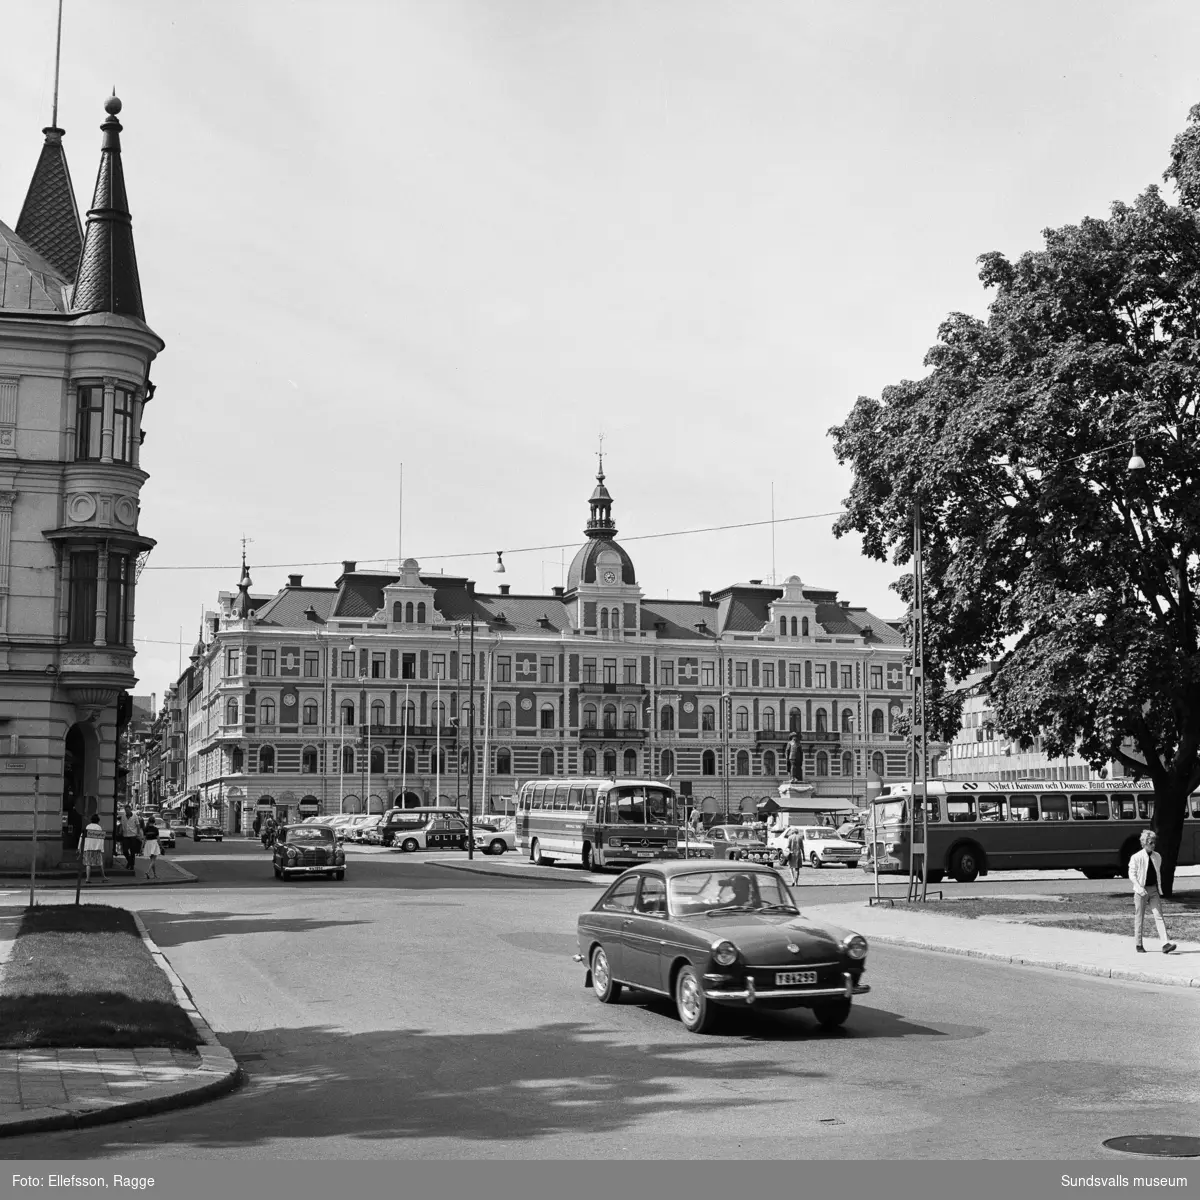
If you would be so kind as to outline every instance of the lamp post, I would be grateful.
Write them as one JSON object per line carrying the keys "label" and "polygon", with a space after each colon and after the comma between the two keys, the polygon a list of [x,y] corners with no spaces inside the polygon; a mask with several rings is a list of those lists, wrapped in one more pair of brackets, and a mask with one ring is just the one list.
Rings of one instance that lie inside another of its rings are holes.
{"label": "lamp post", "polygon": [[470,690],[470,697],[468,727],[468,854],[469,860],[473,860],[474,852],[473,822],[474,735],[474,703],[476,666],[474,649],[475,617],[472,613],[470,632],[470,650],[471,658],[469,682]]}
{"label": "lamp post", "polygon": [[321,716],[322,740],[321,789],[321,813],[324,817],[327,804],[327,786],[329,771],[329,724],[331,720],[330,705],[330,665],[326,660],[326,651],[322,626],[326,623],[316,612],[314,606],[310,604],[304,616],[315,625],[314,632],[318,645],[318,667],[324,678],[324,689],[323,710]]}

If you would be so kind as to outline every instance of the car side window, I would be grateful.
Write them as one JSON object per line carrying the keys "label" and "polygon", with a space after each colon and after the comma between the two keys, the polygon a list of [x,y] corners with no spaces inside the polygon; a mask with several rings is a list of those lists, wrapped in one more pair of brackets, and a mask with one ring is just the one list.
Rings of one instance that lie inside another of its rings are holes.
{"label": "car side window", "polygon": [[648,875],[643,878],[641,887],[636,906],[636,911],[640,914],[654,916],[665,916],[667,912],[666,890],[665,883],[662,877],[655,875]]}
{"label": "car side window", "polygon": [[635,875],[619,880],[605,900],[603,906],[607,910],[632,912],[639,881],[639,876]]}

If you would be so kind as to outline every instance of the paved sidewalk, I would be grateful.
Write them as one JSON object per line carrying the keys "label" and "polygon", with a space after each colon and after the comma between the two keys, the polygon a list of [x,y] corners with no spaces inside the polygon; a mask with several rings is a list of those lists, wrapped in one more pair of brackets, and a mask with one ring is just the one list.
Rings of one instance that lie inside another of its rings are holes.
{"label": "paved sidewalk", "polygon": [[[1146,938],[1146,954],[1136,954],[1132,934],[1132,901],[1130,905],[1130,935],[1126,937],[1027,923],[1010,918],[986,917],[967,919],[922,911],[920,905],[870,906],[864,901],[802,907],[805,916],[850,928],[877,942],[993,960],[1019,966],[1033,966],[1136,982],[1200,988],[1200,943],[1178,941],[1176,952],[1164,956],[1156,939]],[[928,901],[927,906],[953,909],[953,902]]]}
{"label": "paved sidewalk", "polygon": [[[135,859],[135,869],[132,875],[124,865],[108,869],[106,882],[94,871],[91,885],[85,882],[81,883],[81,897],[90,892],[125,887],[152,887],[197,882],[197,876],[175,861],[163,856],[158,860],[157,879],[147,879],[147,859],[141,858]],[[73,891],[76,886],[76,875],[72,872],[56,872],[36,876],[36,889],[39,893],[44,889],[65,889]],[[30,880],[28,873],[22,875],[0,875],[0,892],[24,893],[28,897]]]}
{"label": "paved sidewalk", "polygon": [[[184,986],[151,938],[137,913],[132,914],[145,944],[169,979],[177,1002],[188,1014],[202,1041],[195,1053],[164,1048],[114,1049],[60,1049],[0,1050],[0,1136],[119,1121],[198,1103],[232,1090],[240,1080],[240,1070],[231,1052],[221,1045]],[[11,953],[23,909],[0,909],[0,972]]]}

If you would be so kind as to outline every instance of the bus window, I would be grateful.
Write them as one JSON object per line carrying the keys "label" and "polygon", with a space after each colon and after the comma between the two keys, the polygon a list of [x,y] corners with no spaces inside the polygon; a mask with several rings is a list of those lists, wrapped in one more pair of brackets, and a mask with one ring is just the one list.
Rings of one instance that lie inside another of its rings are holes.
{"label": "bus window", "polygon": [[1193,817],[1200,818],[1200,794],[1191,795],[1190,804],[1191,814]]}
{"label": "bus window", "polygon": [[555,794],[554,806],[555,810],[564,811],[567,807],[569,791],[568,786],[559,784],[554,788]]}
{"label": "bus window", "polygon": [[1125,820],[1136,820],[1136,809],[1134,796],[1130,793],[1117,793],[1112,796],[1113,814],[1116,819]]}
{"label": "bus window", "polygon": [[1154,800],[1153,796],[1146,796],[1138,795],[1137,800],[1138,819],[1143,820],[1148,820],[1152,819],[1154,811]]}
{"label": "bus window", "polygon": [[590,787],[585,787],[583,793],[583,806],[585,810],[590,811],[594,810],[596,798],[596,788],[592,786]]}
{"label": "bus window", "polygon": [[1070,797],[1071,814],[1074,820],[1107,820],[1109,816],[1109,806],[1107,797],[1094,794],[1086,794]]}
{"label": "bus window", "polygon": [[979,810],[979,821],[984,822],[1002,822],[1007,820],[1006,803],[1003,798],[980,798],[978,802]]}
{"label": "bus window", "polygon": [[1015,822],[1036,822],[1039,818],[1036,796],[1030,795],[1014,795],[1007,798],[1011,820]]}
{"label": "bus window", "polygon": [[952,798],[948,797],[946,805],[947,811],[947,821],[952,822],[972,822],[976,820],[974,799],[969,797],[960,797]]}
{"label": "bus window", "polygon": [[907,817],[906,804],[902,801],[892,801],[881,803],[874,806],[878,826],[893,825],[906,821]]}
{"label": "bus window", "polygon": [[648,823],[663,824],[669,824],[676,823],[676,816],[672,802],[672,794],[669,790],[658,788],[645,788],[645,797]]}
{"label": "bus window", "polygon": [[[931,797],[925,801],[926,810],[928,814],[927,819],[929,823],[936,823],[940,821],[940,803],[937,798]],[[918,807],[917,814],[919,819],[922,808]]]}
{"label": "bus window", "polygon": [[1040,796],[1041,812],[1041,820],[1046,821],[1067,821],[1069,817],[1067,797],[1063,795],[1044,794]]}
{"label": "bus window", "polygon": [[527,812],[530,806],[530,790],[527,784],[521,790],[518,797],[517,809],[521,812]]}
{"label": "bus window", "polygon": [[577,787],[572,787],[569,792],[568,808],[572,811],[579,811],[583,808],[582,789]]}
{"label": "bus window", "polygon": [[542,810],[545,806],[545,801],[546,785],[542,784],[534,785],[533,794],[532,807],[536,810]]}

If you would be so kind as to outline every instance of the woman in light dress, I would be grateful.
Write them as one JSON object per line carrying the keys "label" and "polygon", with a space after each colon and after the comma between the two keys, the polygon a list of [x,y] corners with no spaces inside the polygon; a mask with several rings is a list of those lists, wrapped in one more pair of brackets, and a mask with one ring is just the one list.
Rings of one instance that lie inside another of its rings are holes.
{"label": "woman in light dress", "polygon": [[86,883],[91,884],[92,867],[98,867],[102,882],[107,882],[103,860],[105,833],[99,821],[98,813],[93,811],[83,832],[83,863],[86,873]]}

